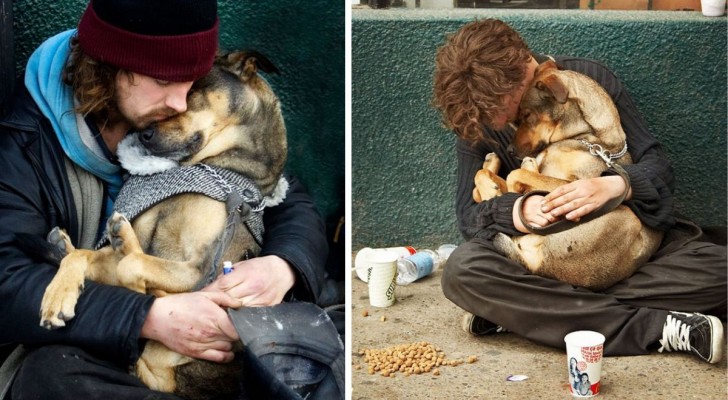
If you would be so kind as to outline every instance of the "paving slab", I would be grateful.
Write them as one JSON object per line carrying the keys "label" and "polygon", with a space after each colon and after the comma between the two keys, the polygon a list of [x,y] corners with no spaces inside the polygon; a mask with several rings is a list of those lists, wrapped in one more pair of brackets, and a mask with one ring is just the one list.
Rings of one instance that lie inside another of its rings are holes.
{"label": "paving slab", "polygon": [[[459,329],[462,311],[443,296],[440,285],[441,270],[407,286],[396,286],[396,304],[386,308],[377,308],[369,305],[367,285],[351,273],[351,400],[459,399],[570,399],[565,351],[536,344],[512,333],[501,333],[477,338]],[[717,365],[708,364],[689,354],[683,353],[656,353],[650,355],[626,357],[606,357],[603,362],[602,393],[596,398],[611,399],[728,399],[727,365],[725,359]],[[359,353],[365,349],[381,349],[423,341],[440,348],[450,360],[460,359],[466,362],[456,366],[440,366],[438,376],[431,372],[406,376],[402,372],[386,378],[379,373],[369,374],[367,364]],[[507,381],[508,375],[526,375],[527,379],[519,382]],[[478,360],[471,364],[466,361],[469,356],[476,356]]]}

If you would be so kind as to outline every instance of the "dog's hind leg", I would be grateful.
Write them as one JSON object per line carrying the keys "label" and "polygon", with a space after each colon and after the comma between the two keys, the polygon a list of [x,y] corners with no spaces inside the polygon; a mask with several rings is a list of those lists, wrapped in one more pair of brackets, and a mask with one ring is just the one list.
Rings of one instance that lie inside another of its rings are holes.
{"label": "dog's hind leg", "polygon": [[530,234],[514,238],[499,232],[494,239],[494,246],[507,257],[522,264],[527,269],[533,273],[537,273],[544,261],[544,256],[542,248],[544,245],[545,237],[540,235]]}
{"label": "dog's hind leg", "polygon": [[176,366],[185,364],[191,361],[192,359],[172,351],[165,346],[158,342],[153,341],[149,341],[134,368],[134,374],[138,377],[151,389],[170,393],[174,392],[176,388],[176,382],[174,369]]}

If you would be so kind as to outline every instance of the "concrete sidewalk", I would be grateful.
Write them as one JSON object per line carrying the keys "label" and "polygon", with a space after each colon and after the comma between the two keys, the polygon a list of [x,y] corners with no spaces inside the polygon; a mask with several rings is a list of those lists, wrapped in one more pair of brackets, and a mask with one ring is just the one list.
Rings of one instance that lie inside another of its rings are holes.
{"label": "concrete sidewalk", "polygon": [[[474,337],[462,331],[459,327],[462,312],[444,297],[440,288],[440,270],[433,275],[407,286],[398,286],[396,290],[397,301],[393,306],[386,308],[370,307],[368,298],[367,286],[352,273],[351,319],[352,349],[352,400],[450,399],[570,399],[565,351],[535,344],[512,333],[503,333],[482,337]],[[645,356],[604,358],[601,399],[728,399],[726,359],[716,365],[710,365],[687,353],[654,354]],[[440,348],[449,360],[460,359],[465,360],[474,354],[478,360],[471,364],[465,362],[457,366],[440,366],[438,376],[431,373],[406,376],[401,372],[389,377],[368,373],[367,364],[359,353],[363,349],[380,349],[424,341]],[[526,375],[529,379],[519,382],[506,381],[508,375]]]}

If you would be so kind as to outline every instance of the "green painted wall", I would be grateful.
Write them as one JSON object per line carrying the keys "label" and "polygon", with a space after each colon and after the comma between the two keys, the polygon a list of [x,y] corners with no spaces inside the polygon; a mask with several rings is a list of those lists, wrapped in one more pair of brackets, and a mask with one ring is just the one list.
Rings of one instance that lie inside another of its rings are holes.
{"label": "green painted wall", "polygon": [[505,20],[520,31],[534,52],[581,56],[602,60],[622,79],[653,132],[667,149],[675,168],[678,210],[702,224],[726,224],[726,78],[726,18],[707,18],[696,12],[633,12],[562,10],[353,10],[352,19],[352,248],[409,245],[429,247],[448,242],[461,243],[454,213],[454,183],[456,168],[453,135],[441,126],[439,114],[430,105],[434,54],[446,35],[472,19],[493,17]]}
{"label": "green painted wall", "polygon": [[[234,0],[219,0],[220,31],[221,48],[228,50],[241,49],[255,49],[267,55],[283,73],[279,76],[266,76],[279,95],[288,129],[289,143],[289,171],[300,177],[313,196],[322,215],[329,217],[336,213],[344,201],[345,87],[345,10],[342,3],[322,0],[301,2],[274,0],[262,2]],[[88,0],[16,0],[13,4],[16,66],[18,71],[22,70],[29,55],[46,38],[58,32],[75,26]]]}

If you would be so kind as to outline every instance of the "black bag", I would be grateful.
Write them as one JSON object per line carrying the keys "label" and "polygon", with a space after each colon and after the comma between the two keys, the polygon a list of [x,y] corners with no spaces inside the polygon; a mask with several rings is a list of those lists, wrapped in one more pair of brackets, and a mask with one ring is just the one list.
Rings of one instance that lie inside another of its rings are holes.
{"label": "black bag", "polygon": [[[343,341],[343,306],[331,307],[325,310],[311,303],[294,302],[268,307],[244,307],[228,311],[245,348],[238,356],[241,360],[243,368],[241,383],[241,399],[322,400],[345,399],[345,357]],[[338,321],[341,330],[337,330],[332,317]]]}

